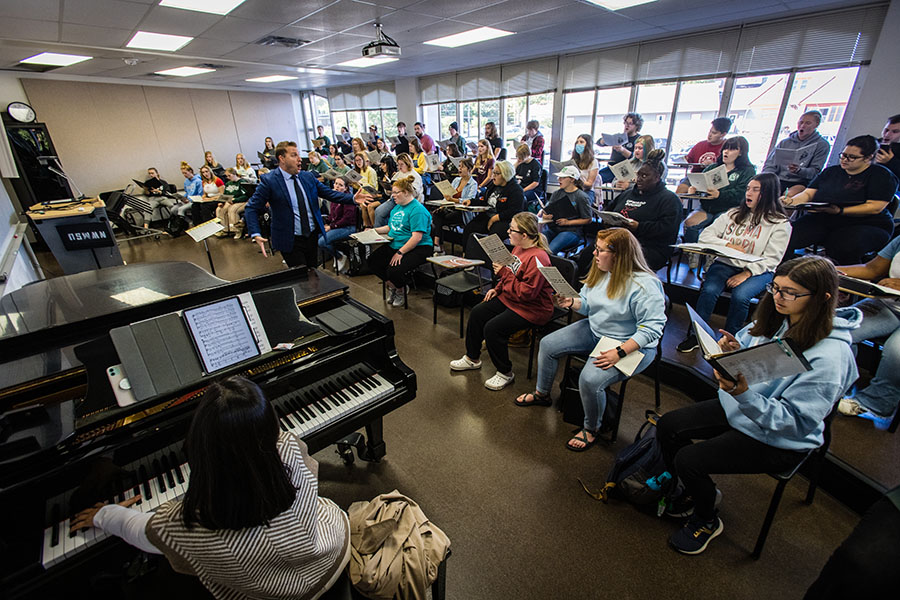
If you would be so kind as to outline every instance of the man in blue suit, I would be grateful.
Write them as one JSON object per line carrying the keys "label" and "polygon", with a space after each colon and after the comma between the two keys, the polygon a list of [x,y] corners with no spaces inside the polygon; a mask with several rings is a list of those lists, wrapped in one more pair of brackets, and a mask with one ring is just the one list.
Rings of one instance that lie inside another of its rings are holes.
{"label": "man in blue suit", "polygon": [[[258,244],[266,257],[265,244],[268,240],[260,235],[259,222],[259,213],[266,210],[267,203],[271,211],[271,240],[273,249],[280,252],[287,265],[293,267],[303,265],[314,268],[317,264],[318,236],[325,230],[319,207],[319,197],[343,204],[351,204],[356,201],[352,194],[338,192],[322,184],[309,171],[300,171],[301,159],[295,142],[281,142],[276,146],[275,157],[278,162],[278,168],[262,176],[254,193],[247,203],[245,209],[245,221],[252,240]],[[372,200],[368,194],[361,192],[357,195],[360,200]]]}

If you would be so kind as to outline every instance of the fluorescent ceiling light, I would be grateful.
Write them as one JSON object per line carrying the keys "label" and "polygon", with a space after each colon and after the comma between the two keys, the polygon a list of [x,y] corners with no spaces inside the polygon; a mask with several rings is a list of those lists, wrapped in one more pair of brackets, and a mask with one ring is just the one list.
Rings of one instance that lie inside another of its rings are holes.
{"label": "fluorescent ceiling light", "polygon": [[189,43],[194,38],[185,36],[138,31],[126,45],[126,47],[142,49],[168,51],[177,51]]}
{"label": "fluorescent ceiling light", "polygon": [[187,77],[207,73],[214,72],[215,69],[192,67],[188,66],[181,67],[155,72],[157,75],[161,75],[183,77]]}
{"label": "fluorescent ceiling light", "polygon": [[489,27],[482,27],[439,38],[424,42],[424,44],[440,46],[453,48],[506,36],[513,35],[515,32],[506,31]]}
{"label": "fluorescent ceiling light", "polygon": [[280,82],[290,80],[295,80],[298,78],[293,76],[277,75],[273,75],[269,76],[266,76],[248,79],[246,79],[247,82],[268,83]]}
{"label": "fluorescent ceiling light", "polygon": [[589,2],[613,11],[649,3],[657,0],[587,0]]}
{"label": "fluorescent ceiling light", "polygon": [[399,60],[398,58],[386,57],[362,57],[355,59],[349,60],[338,64],[337,66],[362,68],[374,66]]}
{"label": "fluorescent ceiling light", "polygon": [[87,56],[46,52],[24,59],[19,63],[57,66],[68,66],[92,59],[92,57]]}
{"label": "fluorescent ceiling light", "polygon": [[246,0],[163,0],[158,4],[161,6],[221,15],[225,15],[244,2]]}
{"label": "fluorescent ceiling light", "polygon": [[316,74],[325,74],[329,72],[324,69],[319,68],[307,67],[299,67],[295,70],[299,73]]}

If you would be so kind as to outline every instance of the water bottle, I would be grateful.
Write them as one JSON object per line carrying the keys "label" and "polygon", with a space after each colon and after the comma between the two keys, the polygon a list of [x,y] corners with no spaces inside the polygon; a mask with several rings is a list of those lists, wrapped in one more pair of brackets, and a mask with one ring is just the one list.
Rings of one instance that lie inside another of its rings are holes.
{"label": "water bottle", "polygon": [[671,472],[665,471],[657,476],[646,479],[645,483],[651,490],[658,491],[672,478]]}

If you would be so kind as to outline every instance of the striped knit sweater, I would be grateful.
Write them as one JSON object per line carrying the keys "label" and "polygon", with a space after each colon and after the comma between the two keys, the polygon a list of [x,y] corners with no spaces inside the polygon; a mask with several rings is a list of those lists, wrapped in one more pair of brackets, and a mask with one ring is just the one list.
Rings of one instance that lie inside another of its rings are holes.
{"label": "striped knit sweater", "polygon": [[318,496],[317,472],[318,462],[307,455],[305,443],[294,435],[282,433],[279,443],[279,452],[284,463],[290,467],[292,484],[298,489],[295,501],[290,508],[273,519],[268,526],[258,526],[241,530],[209,530],[197,525],[187,530],[182,519],[183,506],[181,501],[170,502],[159,508],[147,526],[146,532],[150,541],[164,553],[176,571],[197,576],[217,599],[285,599],[300,600],[314,598],[329,581],[341,565],[349,545],[349,523],[346,514],[330,500]]}

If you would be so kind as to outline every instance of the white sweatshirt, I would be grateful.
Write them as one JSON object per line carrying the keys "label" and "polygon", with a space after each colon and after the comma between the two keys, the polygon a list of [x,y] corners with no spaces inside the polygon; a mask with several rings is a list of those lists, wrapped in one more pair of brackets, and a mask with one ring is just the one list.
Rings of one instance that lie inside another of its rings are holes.
{"label": "white sweatshirt", "polygon": [[749,216],[743,224],[737,225],[733,219],[738,209],[733,209],[722,214],[700,233],[699,243],[728,243],[738,245],[743,252],[757,256],[762,256],[763,260],[756,262],[747,262],[723,258],[716,258],[731,266],[745,269],[755,276],[775,269],[781,261],[791,236],[792,226],[786,218],[773,224],[764,218],[754,227]]}

